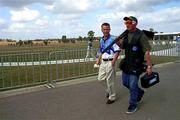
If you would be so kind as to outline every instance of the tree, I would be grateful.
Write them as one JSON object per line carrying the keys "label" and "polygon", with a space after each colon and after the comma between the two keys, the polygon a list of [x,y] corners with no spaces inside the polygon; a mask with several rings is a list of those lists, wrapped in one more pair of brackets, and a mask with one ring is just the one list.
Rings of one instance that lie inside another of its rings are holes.
{"label": "tree", "polygon": [[154,32],[154,29],[152,28],[150,28],[149,31]]}
{"label": "tree", "polygon": [[62,42],[66,43],[69,42],[66,38],[66,35],[63,35],[62,38]]}
{"label": "tree", "polygon": [[21,46],[23,45],[23,41],[21,40],[20,39],[18,43],[20,47]]}
{"label": "tree", "polygon": [[28,40],[28,45],[33,45],[33,42],[30,40]]}
{"label": "tree", "polygon": [[71,43],[75,43],[76,42],[74,38],[72,38],[71,41]]}
{"label": "tree", "polygon": [[95,31],[94,33],[92,30],[87,33],[88,37],[88,43],[86,57],[84,58],[90,58],[91,57],[95,58],[94,53],[93,55],[92,43],[94,39],[94,35]]}
{"label": "tree", "polygon": [[58,43],[61,43],[61,39],[58,39]]}
{"label": "tree", "polygon": [[48,40],[45,40],[43,41],[46,46],[48,45]]}
{"label": "tree", "polygon": [[86,41],[87,41],[87,37],[84,37],[83,40]]}
{"label": "tree", "polygon": [[94,38],[94,34],[95,32],[91,30],[91,32],[90,30],[87,34],[88,36],[88,40],[92,42]]}
{"label": "tree", "polygon": [[79,36],[78,41],[81,41],[81,43],[83,39],[82,36]]}

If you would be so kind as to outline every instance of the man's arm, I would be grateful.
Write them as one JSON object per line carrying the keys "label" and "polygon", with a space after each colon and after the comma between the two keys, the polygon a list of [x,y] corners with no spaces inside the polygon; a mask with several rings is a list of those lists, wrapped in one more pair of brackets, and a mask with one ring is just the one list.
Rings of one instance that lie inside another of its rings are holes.
{"label": "man's arm", "polygon": [[117,60],[120,53],[120,51],[119,51],[115,53],[113,57],[112,64],[112,66],[114,66]]}
{"label": "man's arm", "polygon": [[99,65],[101,64],[101,60],[102,56],[101,47],[99,45],[99,50],[96,57],[98,57],[96,59],[96,63],[94,64]]}
{"label": "man's arm", "polygon": [[146,63],[148,66],[152,66],[150,58],[150,51],[149,50],[145,52],[145,56],[144,56]]}
{"label": "man's arm", "polygon": [[147,67],[146,71],[148,74],[149,76],[152,72],[152,66],[150,58],[150,51],[149,50],[145,52],[145,56],[144,56],[146,63]]}
{"label": "man's arm", "polygon": [[121,49],[116,43],[112,46],[113,48],[115,53],[114,53],[112,62],[112,66],[114,66],[116,62],[121,51]]}
{"label": "man's arm", "polygon": [[144,52],[145,53],[144,58],[146,62],[147,67],[146,71],[148,74],[149,76],[152,72],[152,65],[150,57],[150,53],[151,47],[149,43],[149,38],[144,34],[143,34],[140,41],[141,43],[142,48]]}
{"label": "man's arm", "polygon": [[98,57],[95,64],[98,65],[100,65],[101,61],[101,57],[102,56]]}

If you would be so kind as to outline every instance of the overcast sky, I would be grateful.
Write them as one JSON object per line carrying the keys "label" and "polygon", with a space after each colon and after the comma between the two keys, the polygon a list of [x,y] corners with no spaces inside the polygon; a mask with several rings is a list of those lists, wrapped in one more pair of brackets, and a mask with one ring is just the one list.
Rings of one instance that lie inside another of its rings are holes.
{"label": "overcast sky", "polygon": [[120,34],[125,28],[122,20],[124,16],[129,16],[131,15],[137,17],[139,22],[138,27],[141,29],[147,29],[152,28],[156,31],[161,32],[180,32],[180,0],[0,0],[0,38],[22,39],[25,40],[29,39],[46,38],[61,38],[62,35],[66,35],[68,37],[72,37],[87,36],[87,32],[92,29],[95,33],[95,36],[101,36],[100,25],[104,22],[109,22],[111,25],[111,34],[116,35]]}

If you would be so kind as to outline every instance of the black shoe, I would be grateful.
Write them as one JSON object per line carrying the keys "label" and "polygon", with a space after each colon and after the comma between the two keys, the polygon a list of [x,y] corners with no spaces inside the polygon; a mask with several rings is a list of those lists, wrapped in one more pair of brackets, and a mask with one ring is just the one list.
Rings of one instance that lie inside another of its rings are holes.
{"label": "black shoe", "polygon": [[137,105],[129,105],[128,110],[126,112],[127,114],[131,114],[137,111]]}
{"label": "black shoe", "polygon": [[106,103],[107,104],[111,104],[115,102],[115,100],[112,100],[108,99]]}
{"label": "black shoe", "polygon": [[142,91],[142,93],[138,96],[137,101],[137,103],[141,103],[142,102],[143,94],[144,96],[144,91]]}
{"label": "black shoe", "polygon": [[107,93],[106,96],[106,98],[109,98],[109,93]]}

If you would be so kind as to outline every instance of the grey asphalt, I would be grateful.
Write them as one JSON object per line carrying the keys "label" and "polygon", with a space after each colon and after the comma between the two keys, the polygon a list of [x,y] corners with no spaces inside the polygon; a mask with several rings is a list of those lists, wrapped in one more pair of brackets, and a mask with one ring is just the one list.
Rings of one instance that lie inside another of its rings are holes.
{"label": "grey asphalt", "polygon": [[116,85],[117,93],[117,98],[116,102],[110,105],[106,104],[105,92],[103,86],[96,80],[96,76],[85,78],[81,78],[82,81],[88,81],[86,82],[78,82],[73,84],[61,85],[57,85],[56,88],[50,89],[47,88],[31,92],[24,93],[0,98],[0,120],[180,120],[180,63],[177,62],[164,65],[156,66],[153,71],[158,71],[160,75],[160,83],[146,90],[145,94],[143,98],[143,102],[138,106],[138,111],[133,114],[129,115],[125,113],[128,106],[128,92],[126,88],[122,86],[120,78],[120,71],[117,75]]}

